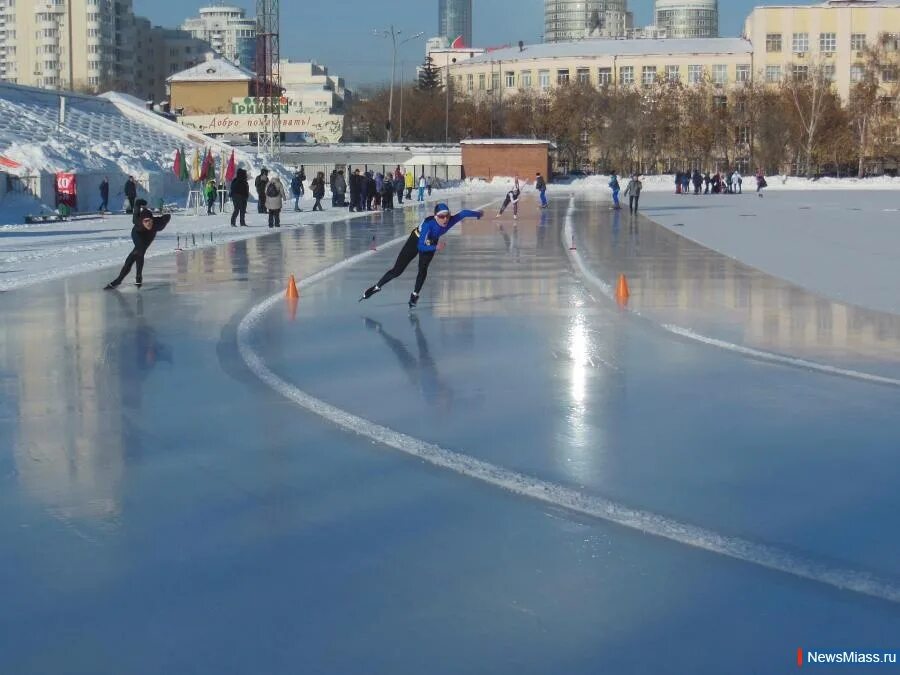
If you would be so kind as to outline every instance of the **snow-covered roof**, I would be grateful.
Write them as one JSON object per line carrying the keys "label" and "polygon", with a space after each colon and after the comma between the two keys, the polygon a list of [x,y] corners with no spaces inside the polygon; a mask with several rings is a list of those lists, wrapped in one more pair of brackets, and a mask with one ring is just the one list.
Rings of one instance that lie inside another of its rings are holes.
{"label": "snow-covered roof", "polygon": [[169,76],[166,82],[196,82],[219,81],[249,81],[257,78],[254,73],[224,59],[215,58]]}
{"label": "snow-covered roof", "polygon": [[551,145],[550,140],[512,138],[497,138],[495,139],[467,139],[459,142],[463,145]]}
{"label": "snow-covered roof", "polygon": [[752,46],[749,41],[739,38],[706,38],[704,39],[629,39],[625,40],[597,39],[527,45],[521,50],[516,46],[500,49],[483,54],[457,64],[458,67],[502,61],[526,60],[556,58],[572,58],[587,57],[691,54],[752,54]]}

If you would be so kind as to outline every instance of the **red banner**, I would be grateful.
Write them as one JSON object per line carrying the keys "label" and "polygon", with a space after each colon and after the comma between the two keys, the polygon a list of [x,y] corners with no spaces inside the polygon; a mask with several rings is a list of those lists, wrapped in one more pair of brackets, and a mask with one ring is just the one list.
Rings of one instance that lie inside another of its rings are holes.
{"label": "red banner", "polygon": [[58,172],[56,175],[56,205],[66,204],[70,209],[75,210],[77,205],[76,176],[74,173]]}

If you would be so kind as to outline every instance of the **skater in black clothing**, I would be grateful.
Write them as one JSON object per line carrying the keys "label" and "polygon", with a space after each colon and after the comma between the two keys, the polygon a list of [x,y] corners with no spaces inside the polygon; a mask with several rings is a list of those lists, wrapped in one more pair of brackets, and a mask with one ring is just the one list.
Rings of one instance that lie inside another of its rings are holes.
{"label": "skater in black clothing", "polygon": [[128,255],[118,276],[107,285],[104,289],[113,289],[118,287],[131,270],[132,266],[136,263],[136,272],[135,283],[139,288],[142,284],[142,274],[145,254],[154,240],[157,233],[165,229],[171,218],[171,213],[158,216],[154,216],[152,212],[144,207],[144,200],[139,200],[136,204],[135,215],[133,219],[134,225],[131,236],[135,247]]}
{"label": "skater in black clothing", "polygon": [[268,184],[269,178],[268,173],[268,169],[263,168],[255,180],[255,187],[258,198],[257,207],[259,213],[266,213],[265,198],[265,190]]}
{"label": "skater in black clothing", "polygon": [[101,199],[101,203],[99,209],[100,212],[104,212],[108,211],[109,189],[109,183],[108,178],[104,177],[101,183],[99,188]]}
{"label": "skater in black clothing", "polygon": [[484,211],[463,210],[451,216],[449,208],[446,204],[440,203],[435,206],[434,215],[426,218],[421,225],[413,229],[398,256],[393,267],[387,271],[377,283],[366,290],[360,300],[368,299],[381,290],[383,286],[391,280],[401,275],[412,260],[419,256],[419,268],[414,291],[410,296],[409,307],[414,307],[427,274],[427,270],[437,249],[439,237],[463,219],[472,217],[480,219]]}

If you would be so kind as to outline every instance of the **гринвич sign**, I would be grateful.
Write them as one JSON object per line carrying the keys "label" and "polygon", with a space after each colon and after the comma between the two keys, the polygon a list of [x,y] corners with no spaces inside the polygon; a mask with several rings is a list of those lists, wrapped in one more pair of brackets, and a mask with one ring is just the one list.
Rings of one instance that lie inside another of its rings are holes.
{"label": "\u0433\u0440\u0438\u043d\u0432\u0438\u0447 sign", "polygon": [[[304,114],[290,113],[281,115],[281,133],[304,133],[317,143],[336,143],[340,141],[343,133],[343,116],[324,113],[312,113]],[[183,125],[206,134],[242,134],[259,132],[263,127],[263,116],[243,114],[219,114],[217,115],[196,115],[182,116],[177,120]]]}

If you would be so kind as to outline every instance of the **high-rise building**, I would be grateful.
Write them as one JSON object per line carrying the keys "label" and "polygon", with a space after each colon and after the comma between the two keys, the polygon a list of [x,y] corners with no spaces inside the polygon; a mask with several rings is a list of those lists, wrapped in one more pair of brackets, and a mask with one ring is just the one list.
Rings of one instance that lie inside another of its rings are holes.
{"label": "high-rise building", "polygon": [[451,42],[461,36],[465,46],[472,46],[472,0],[439,0],[439,20],[438,35],[446,38]]}
{"label": "high-rise building", "polygon": [[36,0],[32,2],[17,2],[13,0],[0,0],[0,73],[5,80],[21,84],[41,87],[74,89],[89,91],[101,88],[120,88],[131,81],[133,68],[134,19],[131,0],[66,0]]}
{"label": "high-rise building", "polygon": [[257,23],[255,19],[246,17],[245,9],[232,6],[217,5],[200,8],[198,17],[188,18],[180,27],[196,38],[208,42],[215,53],[249,70],[255,70],[255,62]]}
{"label": "high-rise building", "polygon": [[718,37],[718,0],[656,0],[655,7],[655,25],[670,38],[711,38]]}
{"label": "high-rise building", "polygon": [[627,10],[626,0],[545,0],[545,18],[544,41],[549,42],[569,41],[590,38],[623,38],[631,27],[631,15]]}

